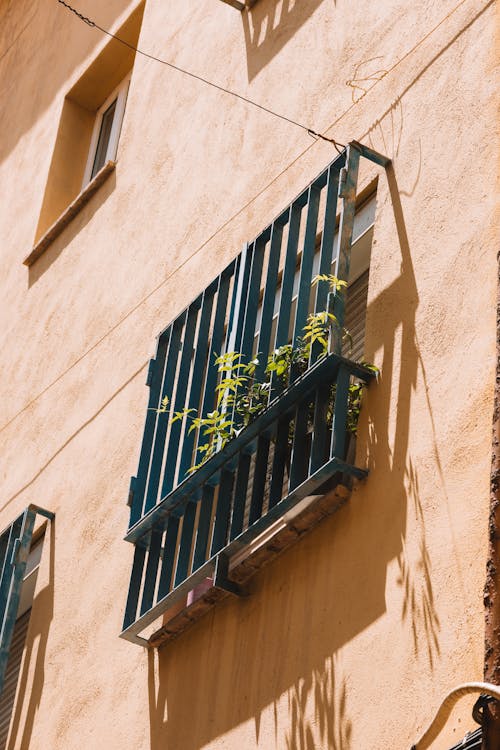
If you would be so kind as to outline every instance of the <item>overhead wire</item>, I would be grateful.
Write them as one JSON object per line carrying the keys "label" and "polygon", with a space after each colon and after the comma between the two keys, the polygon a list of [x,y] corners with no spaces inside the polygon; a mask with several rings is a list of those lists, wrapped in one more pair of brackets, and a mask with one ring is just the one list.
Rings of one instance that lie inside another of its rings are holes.
{"label": "overhead wire", "polygon": [[275,111],[243,95],[224,87],[197,74],[187,70],[170,62],[142,50],[101,26],[96,22],[83,14],[64,0],[58,0],[56,1],[75,15],[79,19],[91,28],[96,28],[104,34],[117,41],[128,48],[146,58],[157,62],[203,83],[224,93],[234,97],[273,116],[297,127],[307,132],[311,137],[329,142],[335,147],[336,151],[340,154],[345,147],[345,145],[338,142],[293,119]]}
{"label": "overhead wire", "polygon": [[[0,433],[6,429],[24,412],[28,409],[105,340],[107,336],[117,329],[138,309],[172,278],[176,271],[173,271],[164,278],[99,338],[87,349],[17,411],[6,422],[0,426]],[[182,262],[177,270],[188,263],[211,241],[270,187],[315,144],[311,144],[305,148],[280,172],[264,187],[212,233],[193,253]],[[384,78],[413,53],[442,25],[465,4],[467,0],[460,0],[437,24],[421,38],[379,78],[378,77],[362,96],[366,96]],[[333,127],[350,113],[359,104],[359,100],[354,102],[345,110],[329,125],[328,129]],[[70,10],[80,17],[88,26],[95,23],[91,20],[75,11],[72,6],[68,6]],[[483,6],[483,10],[494,4],[494,0],[490,0]],[[59,0],[66,7],[68,4]],[[7,504],[14,498],[10,498]]]}

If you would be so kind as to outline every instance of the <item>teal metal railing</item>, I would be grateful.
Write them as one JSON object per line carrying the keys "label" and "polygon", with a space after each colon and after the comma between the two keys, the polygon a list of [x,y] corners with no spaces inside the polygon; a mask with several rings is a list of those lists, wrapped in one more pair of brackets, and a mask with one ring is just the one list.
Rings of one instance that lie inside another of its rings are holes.
{"label": "teal metal railing", "polygon": [[[145,643],[138,633],[210,574],[222,586],[232,588],[220,565],[301,500],[318,489],[336,472],[362,476],[366,473],[345,461],[349,383],[353,377],[367,381],[372,375],[369,370],[340,356],[344,303],[343,296],[330,293],[327,284],[312,285],[313,275],[333,273],[340,279],[348,279],[359,162],[361,155],[385,166],[388,160],[354,141],[251,244],[160,334],[155,358],[151,361],[148,375],[149,401],[137,476],[132,478],[129,497],[130,523],[126,538],[136,546],[122,636],[138,643]],[[299,346],[309,312],[332,311],[339,322],[339,332],[333,336],[330,355],[321,359],[313,346],[305,373],[292,366],[288,383],[283,387],[275,376],[270,382],[268,406],[246,427],[195,471],[189,469],[200,461],[198,449],[204,436],[190,429],[188,417],[171,422],[172,413],[190,409],[205,418],[214,408],[216,390],[220,377],[213,353],[239,352],[246,363],[258,354],[256,380],[262,379],[269,354],[286,343]],[[167,397],[170,408],[161,408]]]}
{"label": "teal metal railing", "polygon": [[3,688],[10,647],[19,605],[21,590],[37,514],[53,519],[53,514],[35,505],[29,505],[15,521],[0,534],[0,568],[1,572],[0,583],[0,695]]}

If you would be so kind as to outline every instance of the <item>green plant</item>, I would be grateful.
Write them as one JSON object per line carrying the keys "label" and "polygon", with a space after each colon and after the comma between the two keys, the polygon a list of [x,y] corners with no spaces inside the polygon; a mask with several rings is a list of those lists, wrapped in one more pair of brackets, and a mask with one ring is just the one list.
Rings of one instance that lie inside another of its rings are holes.
{"label": "green plant", "polygon": [[329,284],[330,290],[333,294],[344,293],[347,288],[347,282],[331,274],[319,274],[314,277],[312,281],[312,285],[316,285],[321,282],[325,282]]}
{"label": "green plant", "polygon": [[[357,380],[350,383],[348,393],[347,426],[347,431],[355,435],[357,431],[362,401],[362,394],[366,387],[366,383],[362,381]],[[379,368],[372,364],[365,362],[359,363],[378,376],[379,372]]]}
{"label": "green plant", "polygon": [[292,366],[296,366],[300,374],[307,369],[308,361],[308,357],[302,339],[300,339],[296,348],[293,348],[291,344],[282,345],[273,351],[268,357],[265,372],[266,376],[273,376],[274,373],[282,386],[287,386]]}
{"label": "green plant", "polygon": [[[309,315],[301,336],[294,347],[290,344],[282,345],[268,355],[263,380],[257,380],[255,376],[260,363],[258,356],[246,364],[241,353],[234,351],[215,356],[214,363],[217,367],[218,381],[216,392],[215,408],[205,416],[198,416],[196,409],[186,408],[173,414],[171,422],[186,419],[191,421],[187,434],[197,431],[199,436],[196,456],[201,459],[187,471],[192,473],[219,451],[258,415],[266,409],[275,382],[281,389],[288,385],[293,367],[298,375],[306,371],[313,351],[317,360],[328,354],[331,331],[339,324],[334,314],[327,310]],[[347,431],[356,434],[361,406],[361,396],[366,383],[354,381],[348,387]],[[328,283],[331,294],[344,294],[347,286],[346,282],[332,275],[323,274],[313,278],[313,284]],[[332,424],[337,385],[333,385],[330,394],[330,402],[327,414],[327,421]],[[165,396],[156,412],[168,413],[169,398]],[[346,329],[342,329],[342,339],[351,338]],[[373,366],[363,363],[375,372],[379,370]],[[311,403],[311,421],[313,408]]]}

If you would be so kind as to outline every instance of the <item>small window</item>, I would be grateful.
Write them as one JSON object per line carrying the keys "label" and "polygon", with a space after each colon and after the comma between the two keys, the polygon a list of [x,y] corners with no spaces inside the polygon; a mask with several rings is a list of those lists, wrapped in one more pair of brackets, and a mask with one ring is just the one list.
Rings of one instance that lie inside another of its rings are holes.
{"label": "small window", "polygon": [[67,92],[63,102],[60,118],[32,250],[23,262],[29,267],[65,228],[112,172],[114,166],[131,75],[143,17],[144,2],[141,2],[120,28],[116,30],[116,35],[123,43],[112,38],[89,65],[84,73]]}
{"label": "small window", "polygon": [[129,84],[131,76],[127,76],[105,101],[96,114],[87,163],[82,187],[92,180],[104,165],[109,161],[115,159],[125,107]]}

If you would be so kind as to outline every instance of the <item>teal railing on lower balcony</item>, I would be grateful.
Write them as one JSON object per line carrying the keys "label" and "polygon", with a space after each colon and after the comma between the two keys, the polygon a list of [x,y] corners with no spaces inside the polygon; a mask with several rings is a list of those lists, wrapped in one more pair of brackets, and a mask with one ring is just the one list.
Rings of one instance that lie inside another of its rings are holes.
{"label": "teal railing on lower balcony", "polygon": [[[148,378],[150,394],[137,476],[132,478],[129,499],[131,514],[126,539],[136,546],[122,637],[143,645],[147,642],[139,634],[203,580],[211,577],[219,588],[234,589],[226,574],[230,558],[305,497],[318,492],[334,474],[365,475],[345,459],[348,434],[349,387],[352,378],[368,381],[373,372],[340,356],[340,332],[344,316],[344,297],[322,284],[312,285],[314,275],[333,273],[341,280],[348,279],[359,162],[361,155],[385,167],[389,160],[353,141],[251,244],[159,335],[156,356],[151,362]],[[287,384],[273,374],[268,385],[268,402],[259,415],[200,466],[199,448],[204,439],[202,430],[189,430],[189,417],[172,421],[172,413],[191,410],[203,419],[214,409],[221,375],[213,355],[237,351],[245,363],[257,357],[255,380],[262,383],[269,355],[284,344],[299,347],[309,314],[324,311],[334,314],[339,324],[332,333],[331,354],[322,358],[316,346],[311,347],[305,369],[291,366]]]}
{"label": "teal railing on lower balcony", "polygon": [[258,537],[279,518],[292,510],[304,498],[318,492],[333,475],[341,473],[362,477],[367,473],[346,462],[349,385],[353,377],[367,381],[374,375],[371,370],[336,355],[332,354],[318,362],[273,401],[268,408],[236,437],[173,490],[166,500],[153,508],[129,530],[126,539],[136,544],[132,575],[125,617],[123,635],[132,640],[162,613],[184,597],[207,577],[214,577],[215,585],[231,590],[231,583],[220,571],[220,560],[227,560]]}
{"label": "teal railing on lower balcony", "polygon": [[0,694],[2,694],[12,638],[18,610],[25,571],[35,526],[36,515],[40,515],[50,520],[54,519],[54,514],[38,506],[30,504],[17,519],[0,534]]}

